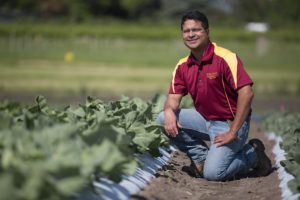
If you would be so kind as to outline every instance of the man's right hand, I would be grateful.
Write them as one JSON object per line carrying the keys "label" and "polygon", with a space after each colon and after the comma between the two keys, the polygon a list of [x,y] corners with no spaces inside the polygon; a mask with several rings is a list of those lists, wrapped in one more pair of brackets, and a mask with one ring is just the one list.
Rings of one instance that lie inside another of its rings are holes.
{"label": "man's right hand", "polygon": [[166,109],[164,112],[165,125],[164,126],[166,133],[172,137],[176,137],[178,133],[178,128],[182,128],[182,127],[177,120],[176,116],[173,110],[171,109]]}
{"label": "man's right hand", "polygon": [[167,135],[169,135],[172,137],[176,137],[176,136],[178,133],[178,128],[182,128],[182,126],[177,122],[177,118],[175,114],[175,111],[178,110],[181,100],[183,96],[182,94],[169,94],[166,101],[164,108],[164,119],[165,123],[164,127]]}

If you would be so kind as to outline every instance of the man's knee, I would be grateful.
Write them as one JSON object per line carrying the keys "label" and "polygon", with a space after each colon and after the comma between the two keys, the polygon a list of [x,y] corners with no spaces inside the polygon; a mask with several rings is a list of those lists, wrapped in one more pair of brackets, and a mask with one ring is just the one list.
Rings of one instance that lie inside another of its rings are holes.
{"label": "man's knee", "polygon": [[164,112],[160,112],[158,116],[157,115],[156,123],[163,126],[164,124]]}
{"label": "man's knee", "polygon": [[212,168],[204,167],[203,176],[206,180],[211,181],[224,181],[225,175],[224,177],[225,173],[224,172],[216,168]]}

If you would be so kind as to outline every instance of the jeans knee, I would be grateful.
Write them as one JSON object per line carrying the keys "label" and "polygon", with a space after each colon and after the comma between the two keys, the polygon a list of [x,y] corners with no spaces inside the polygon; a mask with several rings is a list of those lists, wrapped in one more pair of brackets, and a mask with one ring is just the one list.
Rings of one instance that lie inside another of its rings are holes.
{"label": "jeans knee", "polygon": [[203,176],[204,178],[209,181],[223,181],[224,179],[224,173],[221,173],[223,172],[217,169],[212,168],[210,169],[205,169],[204,167]]}
{"label": "jeans knee", "polygon": [[160,112],[158,116],[157,115],[156,123],[163,126],[164,124],[164,112]]}

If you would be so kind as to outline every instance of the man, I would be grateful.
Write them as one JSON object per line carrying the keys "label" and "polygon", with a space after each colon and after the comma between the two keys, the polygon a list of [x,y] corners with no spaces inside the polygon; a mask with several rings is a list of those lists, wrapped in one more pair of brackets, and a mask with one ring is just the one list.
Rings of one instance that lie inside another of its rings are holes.
{"label": "man", "polygon": [[[210,41],[209,36],[209,26],[207,18],[204,14],[198,11],[189,11],[182,17],[181,26],[182,35],[184,44],[190,49],[190,55],[180,60],[174,70],[168,96],[164,107],[164,111],[158,117],[157,122],[164,126],[166,134],[176,146],[190,157],[191,161],[191,166],[182,169],[194,177],[203,177],[208,180],[217,181],[222,181],[231,179],[236,175],[241,175],[249,173],[253,169],[260,175],[264,176],[269,174],[271,167],[271,162],[264,152],[264,146],[260,140],[256,139],[250,140],[247,145],[246,142],[248,136],[251,111],[251,102],[254,94],[251,87],[253,83],[249,76],[246,72],[241,61],[237,55],[228,50],[218,46]],[[195,109],[179,109],[179,107],[182,97],[189,93],[194,101]],[[210,140],[211,144],[209,149],[203,140]]]}

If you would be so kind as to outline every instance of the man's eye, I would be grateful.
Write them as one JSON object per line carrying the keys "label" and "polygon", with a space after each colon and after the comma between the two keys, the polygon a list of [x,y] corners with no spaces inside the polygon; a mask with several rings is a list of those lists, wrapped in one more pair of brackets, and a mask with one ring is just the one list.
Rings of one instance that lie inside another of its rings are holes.
{"label": "man's eye", "polygon": [[183,30],[183,33],[188,33],[193,32],[194,33],[202,31],[204,29],[196,28],[194,29],[189,29]]}
{"label": "man's eye", "polygon": [[193,32],[199,32],[203,30],[199,28],[195,29],[190,30]]}

